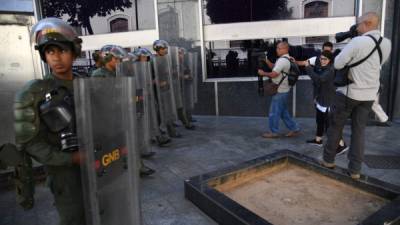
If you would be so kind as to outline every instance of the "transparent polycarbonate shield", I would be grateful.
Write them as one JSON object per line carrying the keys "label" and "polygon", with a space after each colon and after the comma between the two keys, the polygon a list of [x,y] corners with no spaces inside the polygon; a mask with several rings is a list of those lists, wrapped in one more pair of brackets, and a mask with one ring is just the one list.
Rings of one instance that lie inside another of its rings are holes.
{"label": "transparent polycarbonate shield", "polygon": [[194,100],[195,105],[198,101],[198,90],[199,72],[199,66],[201,63],[199,61],[199,57],[197,52],[194,52],[192,53],[194,58],[193,61],[194,62],[193,69],[193,82]]}
{"label": "transparent polycarbonate shield", "polygon": [[[148,154],[151,150],[151,141],[150,130],[151,124],[150,119],[156,120],[156,117],[151,117],[150,112],[150,103],[154,104],[154,97],[151,90],[150,90],[152,82],[151,81],[151,71],[148,62],[125,61],[119,64],[117,68],[117,77],[134,77],[136,86],[136,122],[136,143],[137,147],[142,154]],[[157,123],[157,120],[152,123]]]}
{"label": "transparent polycarbonate shield", "polygon": [[182,66],[180,65],[179,54],[179,48],[174,46],[170,46],[168,50],[168,54],[171,59],[172,82],[173,90],[176,106],[178,108],[182,108],[183,106],[182,91],[181,82],[180,82],[183,75],[182,72]]}
{"label": "transparent polycarbonate shield", "polygon": [[153,59],[153,66],[155,78],[155,83],[157,95],[158,104],[160,115],[161,123],[165,125],[172,122],[177,120],[177,114],[175,100],[173,92],[173,88],[171,74],[171,68],[170,61],[169,57],[165,56],[154,56]]}
{"label": "transparent polycarbonate shield", "polygon": [[149,62],[137,62],[135,71],[140,71],[144,76],[144,82],[146,86],[146,93],[148,109],[148,113],[150,133],[150,137],[160,136],[160,131],[158,123],[157,114],[157,104],[155,95],[153,79],[151,67],[151,63]]}
{"label": "transparent polycarbonate shield", "polygon": [[192,110],[194,107],[194,80],[193,71],[195,62],[194,61],[194,55],[191,53],[186,53],[184,56],[184,64],[183,62],[184,69],[183,82],[182,82],[184,101],[184,108],[187,110]]}
{"label": "transparent polycarbonate shield", "polygon": [[141,221],[139,197],[139,154],[136,148],[135,130],[136,126],[136,94],[135,81],[133,77],[117,77],[119,78],[85,79],[74,79],[74,97],[76,106],[77,130],[82,163],[81,167],[87,225],[106,225],[125,224],[140,225]]}

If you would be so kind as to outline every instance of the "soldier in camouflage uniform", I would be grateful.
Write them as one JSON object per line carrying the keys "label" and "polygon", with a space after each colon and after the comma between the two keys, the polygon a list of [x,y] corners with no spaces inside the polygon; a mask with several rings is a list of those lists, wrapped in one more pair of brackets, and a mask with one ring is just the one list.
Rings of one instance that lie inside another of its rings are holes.
{"label": "soldier in camouflage uniform", "polygon": [[106,45],[101,48],[100,52],[100,57],[102,61],[103,65],[103,66],[93,71],[93,72],[90,77],[116,77],[116,68],[117,64],[121,62],[123,59],[128,57],[128,55],[126,51],[121,46],[113,45]]}
{"label": "soldier in camouflage uniform", "polygon": [[95,63],[95,65],[89,69],[89,73],[88,71],[89,76],[92,76],[92,73],[97,69],[103,67],[103,63],[101,57],[101,52],[100,50],[96,50],[92,53],[92,57]]}
{"label": "soldier in camouflage uniform", "polygon": [[191,122],[195,122],[197,121],[193,119],[192,114],[193,109],[194,105],[194,89],[193,85],[195,85],[194,80],[193,71],[191,71],[191,67],[187,64],[189,64],[189,60],[188,53],[185,48],[180,48],[179,51],[179,58],[180,62],[182,65],[183,69],[182,90],[184,98],[184,112],[186,115],[187,119]]}
{"label": "soldier in camouflage uniform", "polygon": [[[116,77],[116,73],[117,65],[123,61],[127,60],[136,61],[136,55],[128,54],[127,51],[120,46],[116,45],[106,45],[101,48],[100,53],[100,57],[104,66],[99,68],[92,72],[91,77]],[[148,176],[154,173],[156,171],[149,167],[144,164],[143,160],[140,160],[140,177]],[[149,156],[150,158],[154,152],[151,152]]]}
{"label": "soldier in camouflage uniform", "polygon": [[[153,50],[157,52],[155,57],[167,57],[168,51],[168,46],[169,46],[168,42],[167,42],[163,40],[157,40],[153,42]],[[175,121],[173,121],[169,118],[165,121],[166,125],[161,123],[161,126],[167,126],[165,128],[161,127],[161,129],[166,129],[168,133],[169,136],[175,138],[179,138],[183,136],[175,129]],[[168,84],[161,83],[160,82],[159,86],[163,87]],[[162,102],[167,105],[172,104],[169,102]],[[166,99],[164,99],[158,99],[158,101],[162,101]],[[166,113],[170,113],[172,112],[168,112]],[[154,66],[154,61],[153,64]]]}
{"label": "soldier in camouflage uniform", "polygon": [[53,195],[60,218],[60,225],[85,225],[80,169],[79,165],[80,160],[75,132],[75,128],[72,81],[77,75],[72,73],[72,65],[75,58],[81,54],[81,42],[73,28],[58,18],[47,18],[40,21],[32,28],[31,39],[35,44],[35,49],[39,51],[42,60],[48,64],[51,70],[51,74],[46,75],[43,80],[32,80],[20,91],[16,94],[14,106],[16,141],[17,147],[39,162],[47,167],[48,175],[48,184]]}
{"label": "soldier in camouflage uniform", "polygon": [[[157,106],[156,102],[154,98],[155,98],[156,93],[154,93],[155,89],[155,87],[150,87],[153,92],[153,93],[150,105],[150,109],[151,131],[152,136],[160,147],[164,147],[169,146],[170,142],[171,144],[171,139],[166,134],[161,131],[159,125],[154,123],[154,121],[157,121]],[[134,52],[134,54],[138,57],[137,61],[147,62],[151,62],[152,53],[146,48],[139,47]],[[153,74],[149,74],[151,77],[154,83],[154,79],[155,79]]]}

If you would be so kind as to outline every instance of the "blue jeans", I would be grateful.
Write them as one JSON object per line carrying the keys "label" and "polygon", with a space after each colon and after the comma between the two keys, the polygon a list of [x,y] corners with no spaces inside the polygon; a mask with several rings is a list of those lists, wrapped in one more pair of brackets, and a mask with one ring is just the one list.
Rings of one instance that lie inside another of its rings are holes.
{"label": "blue jeans", "polygon": [[282,119],[288,129],[292,131],[299,131],[300,129],[298,125],[293,119],[289,113],[288,110],[287,103],[288,105],[288,100],[289,92],[285,93],[278,93],[272,97],[269,114],[269,126],[272,133],[278,133],[279,129],[279,122],[280,118]]}

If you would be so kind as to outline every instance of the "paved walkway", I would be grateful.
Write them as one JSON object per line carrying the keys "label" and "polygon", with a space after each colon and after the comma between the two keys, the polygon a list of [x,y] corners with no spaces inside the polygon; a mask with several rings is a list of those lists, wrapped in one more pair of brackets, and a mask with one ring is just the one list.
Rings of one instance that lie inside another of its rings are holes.
{"label": "paved walkway", "polygon": [[[302,128],[302,135],[294,138],[286,138],[270,140],[262,139],[261,134],[267,130],[267,119],[256,117],[227,117],[197,116],[197,129],[193,131],[184,130],[180,128],[184,137],[180,139],[174,139],[170,148],[155,148],[156,154],[154,158],[146,162],[150,166],[156,169],[157,173],[153,177],[142,180],[141,188],[142,194],[142,206],[143,218],[146,225],[212,225],[217,224],[184,198],[183,181],[190,177],[255,158],[282,149],[288,149],[314,157],[321,157],[322,148],[305,144],[305,140],[314,137],[315,123],[313,119],[297,118]],[[57,213],[52,204],[53,200],[47,188],[42,184],[37,184],[36,203],[35,209],[25,212],[16,204],[14,198],[14,192],[1,190],[0,195],[0,225],[57,225]],[[400,155],[400,142],[399,138],[400,124],[394,124],[390,127],[378,127],[374,126],[368,127],[366,133],[367,137],[366,154]],[[363,165],[363,173],[400,186],[400,170],[385,170],[371,169]],[[346,155],[337,156],[337,164],[342,167],[347,167]],[[349,127],[346,127],[344,133],[345,140],[349,143],[350,135]]]}

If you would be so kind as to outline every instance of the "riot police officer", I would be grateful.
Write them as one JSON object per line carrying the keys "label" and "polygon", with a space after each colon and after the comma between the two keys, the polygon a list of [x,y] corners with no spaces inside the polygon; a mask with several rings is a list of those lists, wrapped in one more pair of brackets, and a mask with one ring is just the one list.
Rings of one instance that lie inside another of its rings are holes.
{"label": "riot police officer", "polygon": [[193,66],[192,64],[194,60],[191,60],[190,53],[189,53],[183,48],[179,48],[179,59],[183,70],[182,87],[183,103],[184,109],[184,113],[187,119],[191,122],[195,122],[197,121],[193,119],[192,114],[193,109],[195,102],[195,95],[194,97],[195,92],[194,85],[195,85],[194,80],[196,79],[194,76]]}
{"label": "riot police officer", "polygon": [[191,123],[188,118],[184,109],[185,103],[184,105],[184,100],[185,96],[182,90],[183,90],[183,84],[182,82],[184,78],[184,63],[180,58],[179,54],[180,48],[176,46],[170,46],[168,51],[168,55],[171,63],[171,70],[172,80],[173,94],[175,101],[176,109],[178,118],[182,123],[186,129],[194,130],[192,129],[196,128]]}
{"label": "riot police officer", "polygon": [[171,70],[168,58],[167,59],[168,49],[168,43],[163,40],[157,40],[153,42],[153,50],[156,51],[156,55],[152,58],[152,62],[156,79],[156,87],[158,99],[161,122],[160,125],[161,129],[166,129],[170,137],[178,138],[182,136],[175,128],[174,122],[177,118],[177,114],[174,96],[173,95],[172,85]]}
{"label": "riot police officer", "polygon": [[31,40],[35,45],[35,49],[39,51],[41,59],[50,67],[51,72],[42,79],[32,80],[20,91],[16,95],[14,105],[16,141],[17,147],[22,151],[47,167],[48,175],[48,184],[53,195],[60,219],[60,225],[80,225],[85,224],[80,170],[79,164],[80,160],[78,150],[75,126],[72,81],[77,75],[72,72],[72,63],[81,52],[81,40],[72,27],[61,20],[56,18],[47,18],[40,21],[31,29]]}
{"label": "riot police officer", "polygon": [[[154,88],[152,84],[149,88],[151,89],[150,92],[151,96],[150,107],[149,114],[150,112],[151,130],[151,134],[152,136],[160,147],[164,147],[169,145],[171,141],[171,139],[164,133],[160,130],[157,119],[157,106],[155,98],[156,95],[155,90],[155,86]],[[146,48],[138,47],[140,48],[135,49],[134,53],[137,57],[139,62],[149,62],[151,61],[152,53]],[[153,73],[149,74],[149,76],[151,76],[152,81],[154,84],[154,78]]]}
{"label": "riot police officer", "polygon": [[101,57],[101,52],[100,50],[96,50],[92,53],[92,57],[95,63],[95,65],[89,69],[89,73],[88,71],[89,76],[92,76],[92,73],[97,69],[102,67],[103,65],[103,63]]}
{"label": "riot police officer", "polygon": [[116,77],[116,68],[117,64],[121,62],[123,59],[128,57],[128,55],[125,49],[124,50],[121,46],[113,45],[106,45],[101,48],[100,53],[101,51],[100,55],[103,65],[103,66],[95,70],[91,75],[93,77]]}

